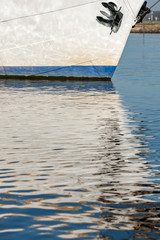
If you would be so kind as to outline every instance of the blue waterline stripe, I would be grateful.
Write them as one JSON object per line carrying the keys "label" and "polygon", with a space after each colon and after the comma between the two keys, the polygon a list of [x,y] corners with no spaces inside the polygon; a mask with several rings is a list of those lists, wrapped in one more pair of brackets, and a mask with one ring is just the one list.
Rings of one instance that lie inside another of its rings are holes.
{"label": "blue waterline stripe", "polygon": [[77,77],[85,77],[104,78],[111,78],[116,68],[115,66],[64,66],[34,66],[36,67],[29,66],[25,67],[21,66],[15,67],[16,66],[10,67],[7,66],[3,67],[1,65],[0,70],[0,75],[13,75],[18,76],[16,75],[33,76],[54,76]]}

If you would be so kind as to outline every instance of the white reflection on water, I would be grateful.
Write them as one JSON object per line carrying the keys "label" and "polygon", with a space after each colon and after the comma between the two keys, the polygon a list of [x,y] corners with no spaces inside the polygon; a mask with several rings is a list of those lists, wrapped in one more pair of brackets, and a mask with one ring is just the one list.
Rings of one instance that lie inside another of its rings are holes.
{"label": "white reflection on water", "polygon": [[[1,169],[0,173],[1,183],[0,191],[1,195],[1,217],[3,223],[0,234],[14,232],[14,239],[18,239],[22,234],[30,239],[45,239],[49,235],[51,239],[68,238],[90,239],[97,238],[110,239],[110,233],[102,232],[108,230],[134,231],[138,226],[137,213],[137,206],[129,206],[135,204],[140,206],[144,203],[150,204],[153,202],[144,200],[143,195],[151,194],[154,187],[146,181],[151,172],[145,160],[145,156],[149,150],[145,143],[145,135],[138,133],[138,128],[129,117],[111,83],[103,82],[96,83],[50,82],[1,82],[0,97],[1,112],[0,125],[1,132],[0,141],[0,151]],[[117,232],[111,234],[113,239],[125,239],[117,237]],[[149,228],[150,221],[145,230]]]}

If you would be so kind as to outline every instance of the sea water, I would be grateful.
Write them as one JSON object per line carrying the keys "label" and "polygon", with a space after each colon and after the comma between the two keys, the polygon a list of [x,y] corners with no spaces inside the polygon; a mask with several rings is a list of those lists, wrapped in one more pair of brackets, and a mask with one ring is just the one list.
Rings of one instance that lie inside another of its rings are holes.
{"label": "sea water", "polygon": [[160,239],[160,35],[147,35],[131,34],[118,68],[111,82],[100,81],[96,82],[38,81],[0,80],[0,175],[0,240],[17,240],[21,239],[28,240],[89,239],[103,240]]}

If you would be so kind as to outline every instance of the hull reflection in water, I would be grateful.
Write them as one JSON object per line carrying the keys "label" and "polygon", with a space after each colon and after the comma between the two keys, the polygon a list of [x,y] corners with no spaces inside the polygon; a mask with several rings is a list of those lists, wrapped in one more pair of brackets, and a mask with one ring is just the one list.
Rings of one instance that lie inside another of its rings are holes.
{"label": "hull reflection in water", "polygon": [[112,239],[159,239],[158,204],[147,199],[148,195],[153,194],[157,186],[149,183],[147,179],[151,174],[151,169],[145,160],[148,150],[145,140],[145,134],[128,116],[111,82],[63,82],[18,82],[2,81],[0,90],[1,106],[1,118],[0,122],[1,134],[0,142],[1,164],[1,185],[0,189],[1,205],[0,234],[3,240],[7,238],[14,239]]}

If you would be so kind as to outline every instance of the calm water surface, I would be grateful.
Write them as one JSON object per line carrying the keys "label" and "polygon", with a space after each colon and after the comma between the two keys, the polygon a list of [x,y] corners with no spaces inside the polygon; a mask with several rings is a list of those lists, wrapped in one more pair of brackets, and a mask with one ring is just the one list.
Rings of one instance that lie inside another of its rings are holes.
{"label": "calm water surface", "polygon": [[60,239],[88,239],[103,240],[160,239],[160,110],[160,35],[131,35],[120,63],[112,82],[61,82],[0,80],[0,87],[0,178],[0,239],[7,240],[31,239],[35,240]]}

